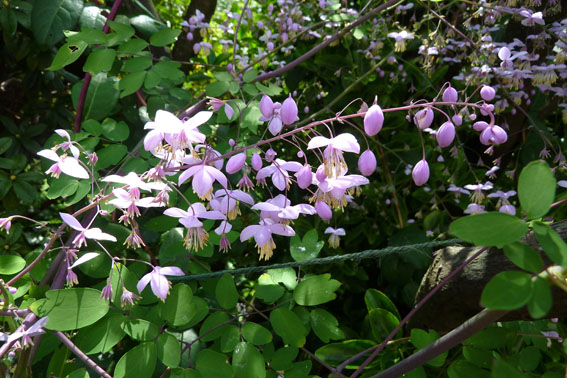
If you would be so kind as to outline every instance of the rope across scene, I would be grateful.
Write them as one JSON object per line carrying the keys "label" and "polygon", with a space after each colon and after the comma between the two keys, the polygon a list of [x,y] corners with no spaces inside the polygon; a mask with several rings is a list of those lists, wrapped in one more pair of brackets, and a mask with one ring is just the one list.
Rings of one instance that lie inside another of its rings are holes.
{"label": "rope across scene", "polygon": [[320,258],[315,258],[304,261],[298,261],[262,266],[223,270],[214,272],[175,277],[169,277],[170,280],[175,282],[207,279],[220,277],[227,273],[233,275],[263,272],[272,269],[276,269],[290,267],[297,267],[311,265],[330,264],[350,260],[358,260],[381,257],[388,254],[433,248],[446,247],[464,242],[459,239],[449,239],[451,240],[429,242],[409,245],[396,246],[375,250],[370,250],[349,254],[332,256]]}

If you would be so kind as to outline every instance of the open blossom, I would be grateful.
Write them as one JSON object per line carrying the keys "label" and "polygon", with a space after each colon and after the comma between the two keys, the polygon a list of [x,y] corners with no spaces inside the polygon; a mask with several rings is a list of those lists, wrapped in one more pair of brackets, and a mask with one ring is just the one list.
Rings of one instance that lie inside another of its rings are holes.
{"label": "open blossom", "polygon": [[306,204],[291,205],[291,201],[283,194],[280,194],[275,197],[264,202],[260,202],[254,205],[251,209],[261,211],[260,216],[264,219],[270,218],[276,222],[286,223],[298,218],[300,214],[305,214],[312,215],[316,212],[313,206]]}
{"label": "open blossom", "polygon": [[60,174],[64,173],[70,176],[83,179],[89,179],[89,174],[85,168],[81,166],[77,158],[70,156],[62,155],[61,157],[54,151],[50,149],[46,149],[38,152],[38,155],[53,161],[56,162],[44,173],[51,174],[52,177],[59,178]]}
{"label": "open blossom", "polygon": [[275,187],[281,191],[283,191],[287,188],[289,188],[290,182],[288,171],[296,172],[302,169],[304,167],[300,163],[292,161],[291,162],[287,162],[281,159],[275,159],[275,161],[270,165],[259,170],[256,177],[257,180],[261,180],[271,176],[271,180]]}
{"label": "open blossom", "polygon": [[227,188],[227,178],[219,169],[205,164],[201,164],[189,168],[180,174],[178,184],[180,185],[192,176],[192,187],[194,192],[198,195],[200,199],[205,199],[210,200],[214,181],[218,181],[223,187]]}
{"label": "open blossom", "polygon": [[74,146],[72,142],[69,133],[65,130],[61,129],[57,129],[53,131],[60,136],[67,139],[67,141],[61,143],[56,146],[56,149],[61,148],[65,151],[70,150],[74,158],[78,159],[80,155],[80,153],[79,149],[75,146]]}
{"label": "open blossom", "polygon": [[352,152],[358,154],[360,151],[360,147],[355,137],[349,133],[344,133],[331,138],[327,138],[322,136],[318,136],[314,137],[309,141],[307,149],[311,149],[325,147],[323,154],[324,158],[325,172],[328,177],[338,176],[341,171],[345,170],[347,166],[343,156],[343,152]]}
{"label": "open blossom", "polygon": [[249,205],[254,205],[254,200],[250,195],[240,190],[230,190],[222,189],[216,191],[209,203],[210,208],[224,215],[231,221],[241,214],[239,209],[238,202],[243,202]]}
{"label": "open blossom", "polygon": [[144,139],[144,147],[147,151],[151,151],[157,148],[164,140],[176,149],[192,148],[192,144],[201,143],[205,142],[205,135],[200,132],[197,128],[209,120],[213,113],[209,111],[203,111],[199,112],[187,120],[183,121],[179,119],[171,113],[163,110],[157,110],[154,122],[147,122],[143,129],[151,129]]}
{"label": "open blossom", "polygon": [[481,184],[474,184],[465,185],[465,187],[464,188],[474,192],[471,194],[471,200],[475,203],[479,204],[483,201],[485,196],[483,192],[484,191],[490,190],[493,188],[493,184],[489,181],[485,182],[487,183]]}
{"label": "open blossom", "polygon": [[404,30],[400,31],[402,32],[394,32],[388,33],[388,37],[396,39],[395,40],[395,51],[397,52],[401,52],[405,51],[406,47],[407,40],[411,40],[415,38],[414,37],[413,33],[410,33]]}
{"label": "open blossom", "polygon": [[124,287],[122,289],[123,291],[121,297],[121,303],[122,307],[133,306],[136,299],[140,298],[139,296],[130,291]]}
{"label": "open blossom", "polygon": [[187,234],[184,240],[184,243],[187,249],[193,249],[198,250],[206,245],[209,237],[207,232],[203,228],[203,224],[199,219],[225,220],[225,215],[220,212],[215,210],[211,211],[207,211],[205,207],[202,203],[195,203],[188,207],[187,211],[174,207],[165,210],[163,214],[173,217],[179,218],[179,222],[187,228]]}
{"label": "open blossom", "polygon": [[153,197],[136,198],[131,192],[121,188],[115,188],[112,192],[115,198],[111,199],[108,203],[124,211],[124,220],[127,225],[128,219],[132,219],[141,215],[139,207],[147,208],[152,207],[160,207],[165,205],[165,204]]}
{"label": "open blossom", "polygon": [[6,218],[0,218],[0,229],[3,229],[7,231],[5,232],[9,232],[11,225],[12,217],[8,217]]}
{"label": "open blossom", "polygon": [[63,213],[59,213],[64,222],[70,227],[80,233],[74,238],[73,243],[76,248],[80,248],[83,244],[86,245],[86,239],[101,240],[111,241],[116,242],[117,240],[114,236],[103,232],[100,228],[84,228],[76,218],[69,214]]}
{"label": "open blossom", "polygon": [[251,238],[254,237],[258,251],[260,260],[264,259],[267,260],[273,255],[273,250],[276,246],[272,236],[274,234],[285,236],[295,236],[295,231],[290,226],[274,222],[272,219],[261,219],[259,225],[251,225],[244,228],[241,233],[240,238],[242,242]]}
{"label": "open blossom", "polygon": [[331,227],[327,227],[324,232],[326,234],[331,234],[330,238],[329,239],[329,245],[333,248],[338,248],[340,241],[340,236],[345,236],[346,234],[344,229],[342,228],[335,229]]}
{"label": "open blossom", "polygon": [[137,284],[137,289],[140,295],[149,282],[151,289],[155,296],[164,301],[169,293],[171,283],[167,280],[166,275],[173,276],[181,276],[185,274],[180,268],[171,266],[165,267],[155,266],[151,272],[146,274],[141,278]]}

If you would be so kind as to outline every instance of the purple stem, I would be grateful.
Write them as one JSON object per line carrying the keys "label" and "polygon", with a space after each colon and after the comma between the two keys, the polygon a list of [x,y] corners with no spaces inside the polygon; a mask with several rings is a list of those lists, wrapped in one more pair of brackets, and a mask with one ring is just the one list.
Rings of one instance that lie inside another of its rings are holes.
{"label": "purple stem", "polygon": [[66,335],[59,331],[54,331],[54,334],[59,338],[62,343],[68,347],[68,349],[72,352],[78,357],[88,366],[101,376],[105,378],[111,378],[113,377],[104,370],[104,369],[99,366],[91,359],[70,340]]}
{"label": "purple stem", "polygon": [[390,0],[385,3],[369,11],[365,16],[361,17],[349,25],[340,32],[327,39],[322,43],[312,49],[297,59],[278,69],[258,76],[253,81],[253,83],[279,76],[307,60],[320,51],[332,43],[345,35],[353,29],[365,22],[380,12],[387,8],[397,4],[401,0]]}
{"label": "purple stem", "polygon": [[[86,97],[92,76],[91,73],[87,72],[84,77],[83,83],[81,89],[77,105],[77,110],[76,115],[74,121],[74,126],[73,131],[76,133],[81,130],[81,125]],[[110,12],[109,16],[107,17],[107,21],[114,20],[121,4],[122,0],[115,0]],[[106,21],[102,31],[106,34],[110,28]]]}
{"label": "purple stem", "polygon": [[[482,247],[481,249],[459,266],[446,277],[422,299],[419,302],[404,318],[400,323],[388,336],[381,344],[376,347],[372,353],[351,376],[351,378],[355,378],[362,373],[364,369],[385,347],[417,311],[438,291],[449,281],[475,259],[488,249],[488,247]],[[368,353],[369,349],[362,352],[350,358],[339,366],[336,370],[341,371],[349,363]]]}

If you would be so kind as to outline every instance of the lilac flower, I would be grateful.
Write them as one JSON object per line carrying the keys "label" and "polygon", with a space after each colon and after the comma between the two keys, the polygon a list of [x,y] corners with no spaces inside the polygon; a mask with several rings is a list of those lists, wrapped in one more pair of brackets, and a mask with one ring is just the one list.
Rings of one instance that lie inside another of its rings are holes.
{"label": "lilac flower", "polygon": [[108,284],[104,286],[101,293],[101,298],[106,301],[110,301],[112,300],[113,292],[111,283],[106,283]]}
{"label": "lilac flower", "polygon": [[430,127],[432,123],[434,118],[434,114],[433,110],[429,107],[425,107],[427,108],[418,111],[414,117],[414,122],[421,131]]}
{"label": "lilac flower", "polygon": [[326,147],[323,153],[325,168],[325,172],[329,178],[336,175],[338,176],[341,171],[346,170],[347,166],[343,156],[343,152],[347,152],[360,153],[360,147],[354,136],[348,133],[344,133],[331,138],[320,136],[313,137],[309,142],[307,149]]}
{"label": "lilac flower", "polygon": [[318,180],[316,174],[316,184],[318,188],[310,200],[311,202],[321,201],[334,208],[342,210],[347,204],[348,198],[347,193],[352,194],[358,194],[360,185],[366,185],[370,182],[366,177],[359,175],[346,175],[342,174],[337,177],[326,177],[321,181]]}
{"label": "lilac flower", "polygon": [[234,110],[230,104],[226,103],[224,107],[225,114],[228,120],[231,120],[234,114]]}
{"label": "lilac flower", "polygon": [[188,179],[188,178],[193,177],[192,184],[193,191],[198,195],[200,199],[205,199],[210,200],[214,181],[218,181],[223,187],[227,188],[227,178],[221,171],[214,167],[205,164],[201,164],[196,166],[191,167],[186,170],[179,176],[178,185],[180,185]]}
{"label": "lilac flower", "polygon": [[376,169],[377,162],[374,154],[371,150],[367,150],[361,154],[358,161],[358,167],[361,173],[365,176],[370,176]]}
{"label": "lilac flower", "polygon": [[165,204],[153,197],[136,198],[132,193],[125,190],[121,188],[115,188],[112,192],[115,198],[107,202],[108,203],[124,211],[125,223],[128,223],[128,219],[132,219],[140,215],[139,207],[149,208],[150,207],[160,207],[165,205]]}
{"label": "lilac flower", "polygon": [[384,120],[384,116],[382,110],[379,105],[373,104],[366,113],[364,117],[364,129],[367,135],[372,136],[376,135],[381,129],[383,125]]}
{"label": "lilac flower", "polygon": [[478,184],[474,185],[470,184],[465,186],[464,188],[473,191],[473,193],[471,197],[471,200],[475,203],[480,204],[483,200],[485,196],[484,195],[483,191],[491,190],[493,188],[493,184],[489,181],[485,182],[487,183],[482,184]]}
{"label": "lilac flower", "polygon": [[395,51],[397,52],[401,52],[405,51],[406,47],[407,40],[415,39],[413,33],[410,33],[404,30],[400,31],[402,32],[392,32],[388,34],[388,37],[396,39],[395,40]]}
{"label": "lilac flower", "polygon": [[295,236],[295,231],[290,226],[274,222],[272,219],[261,219],[259,225],[251,225],[244,228],[241,233],[240,240],[243,242],[254,236],[258,250],[260,260],[264,259],[267,260],[273,255],[273,251],[276,246],[274,240],[273,242],[272,234],[276,234],[284,236]]}
{"label": "lilac flower", "polygon": [[246,153],[243,152],[241,153],[231,156],[227,163],[225,169],[228,174],[233,174],[241,170],[245,163],[246,159]]}
{"label": "lilac flower", "polygon": [[[498,192],[488,194],[489,199],[490,198],[498,198],[498,201],[496,205],[497,208],[500,208],[504,206],[511,206],[509,200],[509,198],[516,195],[516,191],[513,190],[505,192],[499,190]],[[500,210],[503,212],[507,212],[509,211],[504,211]],[[507,208],[505,209],[509,210],[511,209]],[[514,208],[514,212],[515,214],[515,210]]]}
{"label": "lilac flower", "polygon": [[78,159],[74,157],[63,155],[62,157],[58,156],[56,152],[50,149],[46,149],[38,152],[37,154],[43,157],[56,162],[44,173],[49,174],[55,178],[59,178],[60,174],[64,173],[70,176],[83,179],[89,179],[89,174],[86,169],[81,166]]}
{"label": "lilac flower", "polygon": [[485,213],[485,207],[476,203],[472,203],[468,205],[464,212],[466,214],[476,214]]}
{"label": "lilac flower", "polygon": [[149,282],[151,289],[155,296],[164,301],[169,293],[169,290],[172,284],[167,280],[166,275],[173,276],[183,276],[184,272],[180,268],[171,266],[165,267],[155,266],[151,272],[144,275],[139,281],[136,287],[140,295]]}
{"label": "lilac flower", "polygon": [[223,220],[219,226],[215,229],[215,233],[221,237],[219,244],[219,250],[224,253],[228,252],[231,246],[226,234],[230,232],[232,228],[231,224]]}
{"label": "lilac flower", "polygon": [[74,285],[78,284],[78,278],[76,274],[73,270],[69,268],[67,271],[66,278],[66,284],[71,287]]}
{"label": "lilac flower", "polygon": [[282,103],[280,110],[280,115],[283,125],[290,125],[298,120],[298,108],[290,93],[288,98]]}
{"label": "lilac flower", "polygon": [[5,229],[8,234],[11,227],[11,225],[12,217],[9,217],[5,218],[0,218],[0,229]]}
{"label": "lilac flower", "polygon": [[320,201],[317,201],[315,207],[316,211],[320,218],[326,221],[329,221],[332,217],[332,211],[328,205],[324,202]]}
{"label": "lilac flower", "polygon": [[495,90],[495,89],[490,86],[486,85],[483,85],[480,91],[480,94],[482,98],[486,101],[490,101],[494,99],[496,91]]}
{"label": "lilac flower", "polygon": [[121,297],[121,303],[122,307],[133,306],[136,299],[140,298],[139,296],[128,290],[124,287],[122,289],[123,291]]}
{"label": "lilac flower", "polygon": [[188,207],[187,211],[174,207],[165,210],[163,215],[166,215],[179,218],[179,222],[187,228],[187,234],[184,240],[184,243],[187,249],[193,249],[198,250],[206,245],[209,237],[207,232],[203,228],[203,224],[199,219],[225,220],[225,215],[220,212],[215,210],[211,211],[207,211],[205,207],[202,203],[195,203]]}
{"label": "lilac flower", "polygon": [[163,141],[166,134],[175,134],[182,128],[182,121],[173,114],[164,110],[157,110],[155,117],[155,121],[150,121],[145,124],[144,129],[150,129],[150,130],[144,139],[144,147],[146,151],[151,151],[156,149]]}
{"label": "lilac flower", "polygon": [[63,213],[59,213],[64,222],[70,227],[80,233],[74,238],[73,243],[76,248],[80,248],[83,244],[86,245],[86,239],[103,240],[116,242],[118,240],[113,236],[103,232],[98,228],[84,228],[76,218],[69,214]]}
{"label": "lilac flower", "polygon": [[136,229],[133,229],[125,240],[126,241],[122,244],[126,244],[129,247],[134,249],[139,248],[143,246],[145,246],[145,244],[143,240],[139,234]]}
{"label": "lilac flower", "polygon": [[333,248],[338,248],[338,247],[340,243],[340,236],[345,236],[346,234],[344,229],[342,228],[335,229],[331,227],[327,227],[324,232],[326,234],[331,234],[330,238],[329,239],[329,245]]}
{"label": "lilac flower", "polygon": [[297,183],[298,185],[301,189],[305,189],[310,186],[313,182],[313,174],[311,168],[309,164],[305,164],[302,168],[297,171],[294,175],[297,179]]}
{"label": "lilac flower", "polygon": [[290,181],[288,171],[297,172],[303,167],[300,163],[292,161],[291,162],[287,162],[281,159],[275,159],[275,161],[270,165],[259,170],[256,176],[257,180],[261,180],[271,176],[272,182],[276,188],[283,192],[287,187],[289,190]]}
{"label": "lilac flower", "polygon": [[420,186],[424,184],[428,181],[430,173],[428,164],[426,160],[422,159],[415,165],[412,171],[412,177],[414,181],[414,183],[418,186]]}
{"label": "lilac flower", "polygon": [[253,206],[254,200],[250,195],[240,190],[230,190],[222,189],[215,192],[214,195],[209,203],[210,208],[226,216],[229,220],[233,220],[241,213],[238,205],[238,200]]}
{"label": "lilac flower", "polygon": [[[284,123],[281,116],[281,111],[282,105],[278,102],[274,103],[269,96],[264,95],[260,102],[260,110],[262,114],[258,121],[269,121],[268,128],[271,134],[275,136],[282,130]],[[286,121],[293,119],[293,105],[295,105],[295,118],[297,118],[297,107],[293,101],[293,104],[287,104],[286,107],[286,117],[289,117]]]}
{"label": "lilac flower", "polygon": [[[38,335],[45,333],[44,327],[48,321],[48,317],[43,317],[38,320],[27,329],[19,331],[19,330],[13,333],[8,336],[6,341],[8,344],[12,343],[21,338],[21,345],[24,346],[32,344],[33,346],[32,337]],[[0,332],[1,336],[7,335]]]}
{"label": "lilac flower", "polygon": [[520,13],[518,14],[525,18],[521,21],[521,25],[528,26],[533,26],[534,24],[545,25],[545,21],[543,20],[543,16],[542,12],[538,12],[532,13],[532,11],[530,10],[524,9],[519,12]]}
{"label": "lilac flower", "polygon": [[262,167],[262,160],[260,156],[256,151],[251,158],[252,167],[254,170],[259,171]]}
{"label": "lilac flower", "polygon": [[239,189],[245,192],[250,191],[248,190],[254,189],[255,185],[249,177],[247,173],[245,171],[242,178],[238,181],[237,186]]}
{"label": "lilac flower", "polygon": [[80,155],[80,152],[78,148],[74,146],[72,142],[69,133],[65,130],[61,129],[57,129],[53,131],[58,134],[60,136],[67,139],[67,141],[61,143],[56,146],[56,149],[60,147],[61,148],[65,151],[70,150],[74,158],[78,159]]}
{"label": "lilac flower", "polygon": [[492,125],[494,126],[489,126],[484,129],[481,133],[480,138],[481,143],[485,145],[499,145],[505,143],[507,140],[507,134],[505,130],[501,127],[497,125]]}
{"label": "lilac flower", "polygon": [[257,203],[250,209],[257,210],[261,210],[260,216],[263,220],[269,218],[276,222],[285,223],[298,218],[300,214],[305,214],[312,215],[316,212],[313,206],[306,204],[291,205],[291,201],[285,196],[280,194],[275,197],[264,202]]}

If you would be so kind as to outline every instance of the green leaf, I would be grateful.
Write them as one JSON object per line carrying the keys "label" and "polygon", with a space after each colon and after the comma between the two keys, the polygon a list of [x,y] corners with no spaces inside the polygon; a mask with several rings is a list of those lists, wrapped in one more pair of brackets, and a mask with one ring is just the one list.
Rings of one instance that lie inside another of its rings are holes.
{"label": "green leaf", "polygon": [[232,357],[232,365],[235,378],[266,378],[266,371],[264,358],[255,346],[245,342],[241,342],[235,347]]}
{"label": "green leaf", "polygon": [[369,312],[373,309],[380,308],[388,311],[395,315],[398,319],[402,319],[396,307],[392,301],[383,293],[378,290],[374,289],[368,289],[365,293],[364,299],[366,304],[367,310]]}
{"label": "green leaf", "polygon": [[499,310],[512,310],[517,309],[528,303],[532,295],[532,287],[531,276],[527,273],[516,271],[505,271],[497,274],[489,281],[482,292],[481,301],[482,306],[492,309]]}
{"label": "green leaf", "polygon": [[153,374],[157,360],[156,345],[152,342],[145,342],[133,348],[123,355],[118,362],[114,371],[114,377],[117,378],[127,377],[146,378],[151,378]]}
{"label": "green leaf", "polygon": [[283,283],[285,287],[289,290],[293,290],[297,285],[297,279],[295,271],[293,268],[283,268],[279,269],[270,269],[259,277],[258,281],[260,285],[267,285]]}
{"label": "green leaf", "polygon": [[102,129],[101,124],[97,121],[93,119],[90,119],[83,122],[81,126],[82,130],[86,131],[93,135],[98,136],[102,135]]}
{"label": "green leaf", "polygon": [[[92,118],[98,121],[102,119],[112,112],[117,104],[119,99],[118,80],[114,77],[107,77],[106,73],[102,72],[92,76],[88,89],[84,105],[84,119]],[[83,81],[81,81],[73,86],[72,91],[73,106],[77,109],[79,95]]]}
{"label": "green leaf", "polygon": [[538,366],[542,360],[542,356],[541,352],[537,347],[533,346],[528,346],[521,349],[519,354],[519,358],[518,360],[520,368],[525,371],[534,371]]}
{"label": "green leaf", "polygon": [[321,241],[318,241],[318,235],[316,229],[310,229],[304,236],[302,241],[297,234],[290,239],[290,250],[292,258],[296,261],[306,261],[315,258],[323,247],[325,242]]}
{"label": "green leaf", "polygon": [[325,310],[321,309],[314,309],[310,314],[310,323],[313,330],[316,335],[325,343],[327,343],[331,340],[339,340],[344,338],[344,334],[338,327],[338,322],[336,318],[330,313]]}
{"label": "green leaf", "polygon": [[103,9],[96,6],[85,6],[82,11],[79,19],[79,23],[82,28],[88,28],[97,29],[102,31],[102,29],[105,23],[106,19],[103,13]]}
{"label": "green leaf", "polygon": [[134,93],[141,88],[144,82],[146,75],[145,70],[140,72],[136,72],[130,73],[125,76],[120,80],[118,88],[121,89],[120,98],[127,96]]}
{"label": "green leaf", "polygon": [[183,82],[185,78],[185,74],[179,69],[181,65],[179,62],[169,61],[162,61],[155,63],[151,71],[159,75],[159,77],[170,80],[175,84],[179,84]]}
{"label": "green leaf", "polygon": [[190,287],[182,283],[177,283],[172,289],[165,301],[162,313],[163,318],[170,324],[173,326],[180,326],[188,323],[195,314],[193,311],[192,301],[193,295]]}
{"label": "green leaf", "polygon": [[23,203],[28,204],[32,204],[39,201],[39,195],[36,187],[23,180],[18,180],[13,182],[13,187],[14,191],[17,196]]}
{"label": "green leaf", "polygon": [[135,34],[135,30],[129,25],[116,21],[106,21],[110,27],[115,33],[110,33],[108,36],[107,45],[110,46],[121,43],[127,40]]}
{"label": "green leaf", "polygon": [[518,181],[518,196],[521,206],[526,212],[528,219],[540,218],[545,215],[548,211],[555,198],[556,185],[556,181],[550,168],[545,161],[533,161],[523,168]]}
{"label": "green leaf", "polygon": [[296,358],[299,350],[296,346],[286,346],[275,351],[275,352],[271,358],[270,365],[273,369],[278,371],[281,370],[287,370],[293,366],[293,362]]}
{"label": "green leaf", "polygon": [[300,282],[295,289],[293,295],[295,300],[299,305],[306,306],[313,306],[328,302],[336,298],[335,292],[341,285],[339,281],[331,279],[331,275],[327,273],[328,274],[307,277]]}
{"label": "green leaf", "polygon": [[50,330],[65,331],[73,330],[82,328],[92,324],[103,317],[109,310],[108,304],[101,297],[101,292],[97,290],[88,288],[72,288],[70,289],[51,290],[46,292],[46,298],[34,302],[30,307],[33,312],[40,317],[48,316],[49,318],[45,328]]}
{"label": "green leaf", "polygon": [[244,73],[242,78],[245,83],[249,83],[253,81],[258,75],[258,71],[255,69],[249,69]]}
{"label": "green leaf", "polygon": [[215,290],[215,295],[219,303],[223,308],[228,310],[234,308],[238,301],[238,293],[232,275],[225,273],[218,281]]}
{"label": "green leaf", "polygon": [[551,309],[553,301],[552,294],[550,286],[547,281],[540,277],[536,277],[533,283],[533,294],[527,305],[528,310],[531,316],[535,319],[541,318],[547,315]]}
{"label": "green leaf", "polygon": [[81,28],[81,31],[71,35],[67,36],[67,42],[74,43],[79,41],[88,44],[102,44],[106,42],[106,34],[102,30],[88,27],[83,27],[85,28]]}
{"label": "green leaf", "polygon": [[274,330],[283,340],[285,344],[300,347],[305,344],[307,331],[298,316],[287,308],[280,307],[270,312],[270,322]]}
{"label": "green leaf", "polygon": [[199,372],[193,369],[174,368],[170,370],[168,377],[169,378],[202,378],[202,377]]}
{"label": "green leaf", "polygon": [[157,352],[157,356],[160,361],[165,365],[169,367],[174,367],[178,366],[181,360],[181,345],[179,341],[172,335],[168,333],[162,333],[158,338],[156,344]]}
{"label": "green leaf", "polygon": [[307,360],[303,361],[295,362],[291,368],[286,370],[285,373],[285,377],[288,378],[306,378],[308,377],[312,367],[312,363],[310,360]]}
{"label": "green leaf", "polygon": [[67,43],[60,47],[51,64],[48,68],[48,70],[57,71],[74,62],[80,57],[85,50],[88,45],[87,43],[80,41],[72,43]]}
{"label": "green leaf", "polygon": [[241,337],[239,328],[232,324],[225,327],[225,332],[221,335],[220,344],[221,348],[221,352],[226,353],[232,352],[238,343],[241,342]]}
{"label": "green leaf", "polygon": [[490,378],[490,372],[482,369],[466,361],[461,359],[454,362],[448,367],[448,376],[451,378]]}
{"label": "green leaf", "polygon": [[46,195],[48,199],[55,199],[60,197],[65,198],[73,194],[77,191],[80,182],[76,179],[66,175],[62,175],[57,179],[53,179],[50,183],[49,188]]}
{"label": "green leaf", "polygon": [[102,131],[103,135],[112,141],[116,142],[120,142],[124,141],[128,138],[129,134],[129,129],[127,124],[123,121],[117,122],[112,119],[108,118],[103,121],[102,126]]}
{"label": "green leaf", "polygon": [[130,22],[132,26],[133,26],[138,30],[140,35],[145,39],[149,38],[152,34],[156,33],[164,27],[164,24],[147,15],[138,15],[130,18]]}
{"label": "green leaf", "polygon": [[229,318],[227,314],[223,312],[214,312],[204,321],[200,329],[199,335],[201,336],[203,341],[212,341],[219,338],[224,332],[225,328],[223,323],[228,323]]}
{"label": "green leaf", "polygon": [[122,314],[114,313],[98,321],[94,324],[81,330],[74,339],[75,343],[81,350],[87,354],[107,353],[109,351],[124,337],[125,333],[121,326],[122,322],[126,319]]}
{"label": "green leaf", "polygon": [[245,340],[255,345],[263,345],[268,343],[272,341],[272,335],[270,331],[266,328],[256,323],[248,321],[242,326],[242,335]]}
{"label": "green leaf", "polygon": [[75,370],[66,376],[65,378],[90,378],[89,374],[88,373],[85,369],[79,369]]}
{"label": "green leaf", "polygon": [[256,286],[255,296],[259,298],[263,301],[269,304],[273,303],[280,298],[284,294],[285,290],[282,286],[275,284],[270,285],[260,285]]}
{"label": "green leaf", "polygon": [[515,243],[508,244],[503,247],[503,250],[507,257],[516,265],[521,268],[537,274],[543,269],[543,261],[539,253],[527,245],[523,243],[519,242],[513,242]]}
{"label": "green leaf", "polygon": [[532,222],[532,227],[538,242],[549,258],[555,263],[564,267],[567,266],[567,245],[555,230],[554,230],[547,224],[538,221],[536,222]]}
{"label": "green leaf", "polygon": [[471,215],[460,218],[450,224],[449,230],[451,233],[464,240],[475,244],[479,246],[495,246],[500,248],[507,244],[517,241],[525,235],[528,229],[527,223],[511,215],[498,212],[489,212],[487,213]]}
{"label": "green leaf", "polygon": [[148,46],[148,43],[142,39],[131,39],[122,44],[118,47],[118,52],[121,53],[130,54],[134,54],[138,53],[143,50]]}
{"label": "green leaf", "polygon": [[230,365],[226,363],[227,357],[223,354],[214,351],[210,349],[202,349],[198,354],[196,358],[196,370],[200,373],[202,377],[229,378],[233,377],[232,369]]}
{"label": "green leaf", "polygon": [[12,36],[16,34],[18,21],[16,14],[12,8],[13,7],[3,7],[0,11],[0,23],[4,32],[8,35]]}
{"label": "green leaf", "polygon": [[152,61],[151,57],[147,56],[138,56],[124,61],[122,65],[122,71],[130,73],[135,72],[139,72],[144,71],[148,68],[152,66]]}
{"label": "green leaf", "polygon": [[[368,314],[368,318],[372,331],[372,335],[376,341],[381,342],[399,325],[400,321],[395,315],[388,311],[380,308],[370,310]],[[398,331],[398,335],[396,337],[402,333]]]}
{"label": "green leaf", "polygon": [[151,36],[149,41],[152,46],[161,47],[168,45],[170,45],[176,41],[178,36],[181,34],[181,29],[176,29],[164,28],[159,31]]}
{"label": "green leaf", "polygon": [[490,368],[492,361],[493,356],[492,351],[472,346],[465,346],[463,349],[463,355],[466,359],[468,361],[482,368]]}
{"label": "green leaf", "polygon": [[500,359],[494,359],[493,362],[491,374],[491,378],[498,378],[502,377],[511,378],[526,378],[527,376],[523,374],[515,367]]}
{"label": "green leaf", "polygon": [[11,146],[13,141],[12,137],[1,137],[0,140],[0,155],[4,154],[10,147]]}
{"label": "green leaf", "polygon": [[83,72],[89,72],[92,74],[96,74],[100,72],[106,72],[111,70],[116,56],[116,51],[113,49],[99,49],[91,52],[88,57],[83,67]]}
{"label": "green leaf", "polygon": [[258,120],[262,115],[260,110],[258,101],[253,101],[249,106],[242,111],[242,120],[241,127],[248,129],[254,134],[257,132],[258,126],[262,123]]}
{"label": "green leaf", "polygon": [[217,81],[219,82],[214,82],[206,85],[205,89],[206,91],[207,96],[212,97],[218,97],[225,93],[228,90],[229,86],[228,82],[222,81]]}
{"label": "green leaf", "polygon": [[126,321],[122,324],[122,328],[126,334],[128,334],[132,339],[140,341],[149,341],[153,340],[158,336],[159,330],[157,326],[146,320],[140,319],[131,319]]}
{"label": "green leaf", "polygon": [[0,255],[0,275],[10,275],[15,274],[21,271],[26,265],[26,261],[22,257],[15,255]]}
{"label": "green leaf", "polygon": [[[316,350],[314,355],[331,366],[336,367],[352,357],[364,351],[376,346],[376,342],[369,340],[349,340],[344,342],[328,344]],[[364,360],[370,355],[371,351],[367,352],[369,353],[363,355],[346,366],[346,369],[357,369]],[[377,363],[375,362],[368,365],[371,367]]]}
{"label": "green leaf", "polygon": [[[439,339],[439,335],[436,331],[432,330],[428,332],[424,330],[418,329],[412,329],[410,339],[412,344],[419,350],[423,349],[431,344],[438,339]],[[438,367],[443,366],[448,353],[446,352],[439,355],[433,359],[427,362],[427,365]]]}
{"label": "green leaf", "polygon": [[227,81],[225,82],[233,81],[234,79],[234,78],[229,72],[225,71],[215,71],[217,72],[213,72],[213,76],[219,81]]}
{"label": "green leaf", "polygon": [[102,148],[96,151],[98,158],[96,165],[96,169],[104,169],[116,164],[121,161],[123,157],[127,154],[128,150],[126,146],[117,144],[113,144]]}
{"label": "green leaf", "polygon": [[32,31],[36,40],[39,44],[51,46],[62,40],[64,36],[63,31],[72,29],[79,19],[84,5],[82,0],[61,0],[57,1],[49,0],[36,0],[31,15],[31,23]]}

